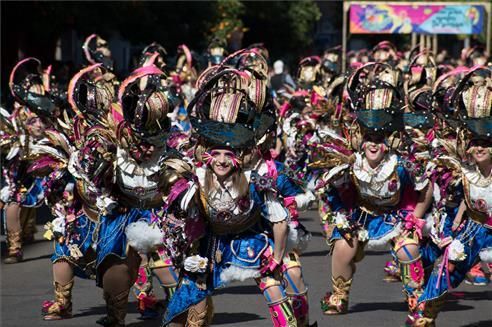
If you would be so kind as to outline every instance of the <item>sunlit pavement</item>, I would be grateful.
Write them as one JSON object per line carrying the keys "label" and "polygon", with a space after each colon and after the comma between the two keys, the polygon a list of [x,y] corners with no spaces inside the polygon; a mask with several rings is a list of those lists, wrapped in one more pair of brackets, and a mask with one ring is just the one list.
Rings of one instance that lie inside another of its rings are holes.
{"label": "sunlit pavement", "polygon": [[[305,279],[309,285],[311,321],[318,320],[318,326],[403,326],[406,314],[406,308],[399,283],[386,283],[382,281],[384,263],[390,256],[386,253],[369,253],[362,263],[358,264],[350,297],[350,313],[342,316],[323,316],[320,309],[319,300],[330,287],[330,261],[327,255],[327,247],[321,235],[316,211],[309,211],[303,215],[303,222],[313,234],[313,239],[302,257]],[[40,312],[42,301],[52,299],[51,265],[49,259],[53,246],[51,242],[41,241],[42,227],[38,226],[37,242],[25,247],[25,261],[16,265],[1,265],[1,327],[36,326],[96,326],[95,321],[105,314],[105,306],[102,297],[102,290],[96,287],[94,281],[76,279],[73,296],[73,308],[74,318],[69,320],[46,322],[42,320]],[[254,282],[234,283],[229,288],[221,289],[214,298],[215,309],[214,326],[271,326],[266,305]],[[492,286],[470,286],[464,284],[454,291],[437,322],[439,326],[492,326]],[[139,321],[134,298],[131,294],[126,326],[160,326],[160,321]],[[162,297],[163,293],[159,288],[158,295]],[[1,247],[5,247],[4,238]]]}

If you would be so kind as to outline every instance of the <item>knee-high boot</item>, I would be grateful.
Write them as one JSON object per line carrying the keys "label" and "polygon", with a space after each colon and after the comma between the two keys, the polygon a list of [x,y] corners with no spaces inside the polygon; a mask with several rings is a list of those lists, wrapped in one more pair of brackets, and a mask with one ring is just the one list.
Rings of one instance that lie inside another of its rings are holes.
{"label": "knee-high boot", "polygon": [[335,277],[337,278],[332,277],[333,288],[333,292],[328,292],[324,298],[321,302],[321,307],[325,315],[330,315],[343,314],[348,311],[349,298],[349,294],[352,282],[352,278],[346,281],[342,276]]}
{"label": "knee-high boot", "polygon": [[54,291],[55,297],[54,301],[47,301],[43,302],[42,314],[44,315],[43,320],[56,320],[67,319],[72,317],[72,290],[74,283],[73,279],[65,285],[61,285],[59,282],[54,282]]}

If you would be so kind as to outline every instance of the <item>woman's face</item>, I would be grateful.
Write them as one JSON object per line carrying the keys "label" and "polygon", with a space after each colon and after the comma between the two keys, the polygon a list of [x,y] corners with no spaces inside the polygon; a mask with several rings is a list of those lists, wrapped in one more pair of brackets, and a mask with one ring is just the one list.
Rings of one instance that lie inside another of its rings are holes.
{"label": "woman's face", "polygon": [[27,121],[27,127],[29,134],[35,138],[39,138],[42,137],[46,129],[46,126],[42,120],[38,117],[32,117],[34,118],[29,118]]}
{"label": "woman's face", "polygon": [[472,141],[471,145],[470,150],[471,155],[476,164],[490,164],[492,160],[491,153],[491,145],[486,142],[486,141],[479,140],[477,141]]}
{"label": "woman's face", "polygon": [[386,146],[384,143],[384,137],[380,136],[367,136],[363,144],[364,153],[367,160],[371,166],[377,166],[381,162],[385,155]]}
{"label": "woman's face", "polygon": [[213,159],[211,167],[214,173],[220,178],[224,178],[228,176],[232,171],[234,167],[233,163],[233,159],[235,155],[232,151],[224,149],[215,149],[211,151],[211,155]]}

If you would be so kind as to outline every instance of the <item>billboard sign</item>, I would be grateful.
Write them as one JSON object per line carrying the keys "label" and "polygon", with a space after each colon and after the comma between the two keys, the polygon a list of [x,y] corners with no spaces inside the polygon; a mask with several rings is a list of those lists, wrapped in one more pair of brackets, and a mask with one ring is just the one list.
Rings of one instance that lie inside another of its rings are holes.
{"label": "billboard sign", "polygon": [[478,34],[482,32],[484,21],[485,9],[483,5],[430,4],[389,4],[373,2],[369,2],[366,4],[350,4],[350,33],[357,34],[407,34],[411,33],[428,34]]}

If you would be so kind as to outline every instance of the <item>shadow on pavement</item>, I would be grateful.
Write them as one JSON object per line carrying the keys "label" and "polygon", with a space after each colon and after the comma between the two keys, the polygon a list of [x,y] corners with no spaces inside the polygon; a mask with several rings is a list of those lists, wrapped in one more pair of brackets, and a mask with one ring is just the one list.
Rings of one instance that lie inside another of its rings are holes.
{"label": "shadow on pavement", "polygon": [[[104,316],[106,313],[106,307],[103,305],[100,306],[87,308],[83,309],[79,309],[77,313],[73,315],[73,318],[79,317],[94,316]],[[99,319],[100,318],[95,318],[95,320]]]}
{"label": "shadow on pavement", "polygon": [[324,238],[324,237],[323,233],[316,231],[309,231],[313,237],[317,237]]}
{"label": "shadow on pavement", "polygon": [[472,292],[452,292],[448,298],[448,302],[455,302],[461,300],[469,300],[474,301],[487,300],[487,301],[492,299],[492,291],[488,290],[482,290],[484,291]]}
{"label": "shadow on pavement", "polygon": [[399,311],[404,312],[408,310],[407,305],[403,302],[372,302],[368,303],[359,303],[349,306],[349,312],[358,312],[379,311],[381,310],[386,311]]}
{"label": "shadow on pavement", "polygon": [[51,258],[52,254],[46,254],[44,255],[39,256],[37,257],[29,258],[25,258],[18,264],[21,264],[27,262],[39,260],[50,258]]}
{"label": "shadow on pavement", "polygon": [[[75,318],[76,317],[83,317],[97,315],[103,316],[106,315],[106,306],[104,305],[99,305],[101,306],[96,306],[78,310],[78,312],[72,316]],[[128,306],[127,313],[130,314],[138,313],[136,300],[128,303]],[[100,318],[96,318],[96,320],[98,319]]]}
{"label": "shadow on pavement", "polygon": [[156,319],[154,320],[141,320],[141,321],[128,324],[125,325],[128,327],[138,327],[142,326],[151,327],[159,327],[161,326],[161,322],[160,319]]}
{"label": "shadow on pavement", "polygon": [[258,315],[249,313],[245,313],[241,312],[242,313],[215,313],[213,321],[213,325],[217,325],[232,324],[242,322],[258,320],[264,320],[264,318]]}
{"label": "shadow on pavement", "polygon": [[[371,303],[358,303],[350,307],[350,312],[357,312],[380,311],[380,310],[387,311],[396,311],[407,312],[408,308],[405,302],[373,302]],[[470,310],[474,308],[473,306],[459,304],[456,300],[451,302],[447,302],[443,307],[442,312],[449,311],[463,311]]]}
{"label": "shadow on pavement", "polygon": [[216,294],[259,294],[260,296],[260,292],[257,286],[251,285],[246,285],[242,286],[234,286],[221,289],[216,292]]}

